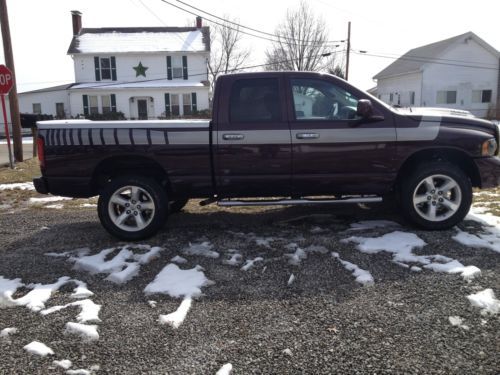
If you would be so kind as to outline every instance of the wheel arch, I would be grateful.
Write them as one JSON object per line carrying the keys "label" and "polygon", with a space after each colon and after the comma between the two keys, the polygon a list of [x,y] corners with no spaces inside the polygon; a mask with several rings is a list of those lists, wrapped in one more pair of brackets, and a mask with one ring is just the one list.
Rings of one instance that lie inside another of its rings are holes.
{"label": "wheel arch", "polygon": [[168,175],[167,173],[158,162],[151,158],[143,156],[131,155],[122,155],[118,156],[111,156],[100,161],[94,169],[91,181],[92,190],[97,194],[101,191],[104,185],[116,177],[126,175],[133,175],[146,176],[152,178],[166,188],[168,193],[171,192],[171,187]]}
{"label": "wheel arch", "polygon": [[428,149],[420,150],[414,153],[407,158],[400,167],[397,175],[395,188],[397,189],[401,182],[419,165],[426,162],[437,161],[445,161],[455,165],[463,171],[469,178],[473,187],[481,187],[481,180],[479,171],[472,158],[468,154],[461,150],[453,148],[430,148]]}

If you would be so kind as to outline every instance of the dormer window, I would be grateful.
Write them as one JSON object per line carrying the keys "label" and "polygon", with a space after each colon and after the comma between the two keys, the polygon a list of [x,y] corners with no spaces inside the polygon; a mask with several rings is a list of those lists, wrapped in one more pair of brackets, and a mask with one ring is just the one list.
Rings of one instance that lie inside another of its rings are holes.
{"label": "dormer window", "polygon": [[95,73],[95,77],[96,81],[106,80],[110,80],[117,81],[116,66],[115,56],[107,57],[102,57],[94,56]]}

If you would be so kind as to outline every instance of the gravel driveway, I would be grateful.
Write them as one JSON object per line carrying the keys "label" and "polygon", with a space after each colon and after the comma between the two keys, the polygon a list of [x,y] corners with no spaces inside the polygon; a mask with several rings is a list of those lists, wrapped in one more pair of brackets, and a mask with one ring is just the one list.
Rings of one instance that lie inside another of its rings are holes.
{"label": "gravel driveway", "polygon": [[[105,260],[114,259],[125,244],[116,242],[100,226],[92,201],[80,204],[63,201],[63,209],[34,205],[12,209],[6,206],[0,212],[0,275],[6,280],[20,279],[27,287],[19,287],[12,298],[18,299],[34,288],[30,283],[51,284],[63,276],[83,281],[94,294],[90,299],[100,306],[97,340],[86,340],[65,331],[66,323],[75,320],[79,308],[71,307],[46,315],[24,306],[0,307],[0,330],[9,327],[17,329],[17,333],[0,337],[0,374],[63,374],[66,370],[55,364],[54,360],[71,360],[70,373],[125,374],[213,374],[230,362],[234,374],[430,373],[461,374],[498,374],[500,370],[500,320],[493,299],[490,312],[473,305],[467,297],[491,288],[498,298],[500,291],[500,252],[494,251],[500,240],[494,232],[487,232],[490,248],[472,247],[453,239],[460,231],[427,232],[406,226],[400,217],[384,206],[360,207],[310,207],[219,209],[210,206],[200,208],[192,201],[184,211],[171,217],[169,223],[159,235],[143,243],[150,247],[129,247],[135,256],[155,246],[162,247],[159,256],[138,265],[139,273],[122,284],[106,280],[109,273],[91,273],[88,269],[75,267],[81,259],[112,247]],[[177,266],[182,270],[195,269],[213,282],[201,285],[202,295],[196,295],[177,328],[159,322],[159,316],[175,312],[183,300],[164,294],[145,294],[144,290],[176,255],[188,261]],[[409,248],[416,261],[401,261],[399,250],[373,251],[362,239],[384,237],[391,245]],[[464,267],[477,266],[481,271],[468,278],[462,269],[453,273],[432,271],[424,261],[438,263],[454,260]],[[46,308],[75,302],[70,295],[76,285],[69,283],[54,291],[44,304]],[[28,353],[23,347],[33,341],[39,341],[52,349],[54,354],[43,357]],[[469,220],[459,226],[469,236],[485,233],[485,224]],[[404,234],[412,234],[427,245],[413,248],[404,241]],[[256,261],[243,271],[248,259]],[[499,197],[494,194],[493,199],[497,207]],[[63,256],[46,256],[50,252]]]}

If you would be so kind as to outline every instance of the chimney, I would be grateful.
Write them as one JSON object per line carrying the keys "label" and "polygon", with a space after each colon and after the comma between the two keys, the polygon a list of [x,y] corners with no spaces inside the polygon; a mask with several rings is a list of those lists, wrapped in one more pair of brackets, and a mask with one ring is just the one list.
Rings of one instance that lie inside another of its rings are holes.
{"label": "chimney", "polygon": [[76,10],[72,10],[74,11],[71,11],[72,16],[72,20],[73,36],[74,36],[78,35],[82,27],[82,21],[81,17],[82,13]]}
{"label": "chimney", "polygon": [[202,17],[198,16],[196,18],[196,28],[200,29],[202,26]]}

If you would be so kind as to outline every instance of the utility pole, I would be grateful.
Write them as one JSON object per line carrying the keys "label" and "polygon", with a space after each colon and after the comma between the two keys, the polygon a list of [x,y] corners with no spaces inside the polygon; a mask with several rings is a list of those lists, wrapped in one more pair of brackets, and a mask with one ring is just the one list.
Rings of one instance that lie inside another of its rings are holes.
{"label": "utility pole", "polygon": [[351,37],[351,23],[349,20],[348,25],[348,32],[347,41],[346,60],[346,67],[345,76],[346,82],[348,79],[349,71],[350,53],[351,45],[350,41]]}
{"label": "utility pole", "polygon": [[22,141],[20,117],[16,84],[16,79],[13,55],[10,32],[8,17],[6,0],[0,0],[0,17],[1,29],[3,40],[3,44],[5,59],[5,65],[9,68],[13,75],[14,83],[9,95],[9,100],[14,146],[14,157],[17,162],[23,162],[23,154]]}

